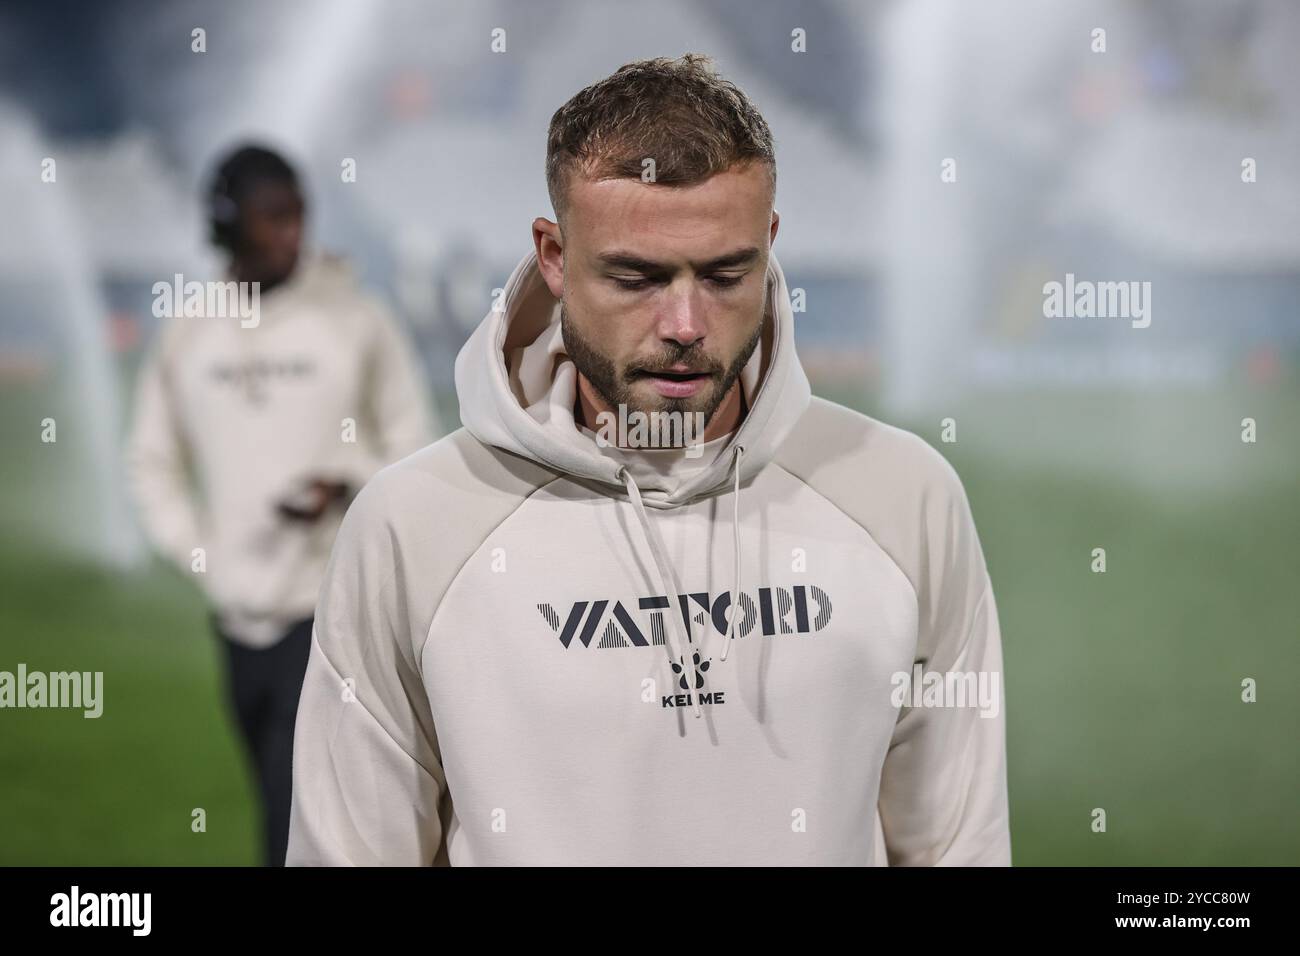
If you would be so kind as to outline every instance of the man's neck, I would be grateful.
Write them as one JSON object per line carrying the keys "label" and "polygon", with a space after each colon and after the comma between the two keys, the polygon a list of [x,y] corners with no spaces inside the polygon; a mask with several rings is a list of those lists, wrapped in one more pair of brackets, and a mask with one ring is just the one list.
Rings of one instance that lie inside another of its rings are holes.
{"label": "man's neck", "polygon": [[[703,436],[699,440],[706,443],[734,431],[743,419],[748,409],[741,381],[737,379],[706,425]],[[616,415],[616,410],[603,399],[585,376],[579,372],[575,413],[579,425],[594,431],[598,429],[601,413]]]}
{"label": "man's neck", "polygon": [[242,260],[236,258],[231,261],[230,272],[235,281],[248,282],[257,282],[260,293],[264,294],[285,284],[293,274],[293,270],[282,275],[276,276],[268,276],[252,268]]}

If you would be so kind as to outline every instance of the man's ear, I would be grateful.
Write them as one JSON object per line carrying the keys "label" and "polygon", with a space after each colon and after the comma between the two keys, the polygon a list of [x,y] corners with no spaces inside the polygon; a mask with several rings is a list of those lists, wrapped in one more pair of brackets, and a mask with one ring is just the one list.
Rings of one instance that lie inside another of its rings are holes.
{"label": "man's ear", "polygon": [[769,246],[774,243],[778,232],[780,218],[779,213],[774,207],[773,209],[770,230]]}
{"label": "man's ear", "polygon": [[563,237],[559,224],[540,216],[532,224],[532,232],[537,255],[539,269],[553,296],[559,300],[563,296]]}

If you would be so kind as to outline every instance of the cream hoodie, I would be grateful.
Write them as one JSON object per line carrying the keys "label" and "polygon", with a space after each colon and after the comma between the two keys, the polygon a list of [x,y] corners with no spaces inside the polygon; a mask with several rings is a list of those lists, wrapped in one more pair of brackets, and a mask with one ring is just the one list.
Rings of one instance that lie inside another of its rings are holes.
{"label": "cream hoodie", "polygon": [[[913,435],[812,396],[795,352],[789,294],[778,262],[770,258],[765,336],[741,379],[750,408],[738,429],[679,470],[653,453],[607,452],[573,422],[577,375],[558,334],[558,309],[530,253],[509,278],[502,310],[488,315],[458,356],[456,376],[464,428],[379,473],[345,517],[322,590],[296,731],[289,864],[1002,865],[1010,863],[1000,636],[990,581],[962,486],[946,460]],[[900,698],[899,676],[913,677],[918,661],[926,671],[994,675],[987,708],[925,706],[927,697]]]}
{"label": "cream hoodie", "polygon": [[381,467],[431,442],[436,422],[422,376],[404,335],[381,303],[362,294],[345,263],[332,257],[311,256],[280,286],[260,296],[260,321],[246,329],[237,318],[196,317],[166,319],[138,379],[134,422],[127,449],[128,469],[143,525],[156,547],[201,586],[233,638],[253,647],[275,643],[290,623],[311,616],[344,506],[334,505],[315,523],[294,522],[278,515],[275,505],[312,477],[343,481],[357,489]]}

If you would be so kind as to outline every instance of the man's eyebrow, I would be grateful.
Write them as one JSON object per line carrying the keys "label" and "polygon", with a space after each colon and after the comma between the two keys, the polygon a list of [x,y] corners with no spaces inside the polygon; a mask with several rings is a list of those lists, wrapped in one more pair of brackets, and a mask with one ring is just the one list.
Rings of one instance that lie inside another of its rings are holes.
{"label": "man's eyebrow", "polygon": [[[611,251],[597,256],[597,260],[604,265],[623,268],[633,271],[649,274],[661,274],[671,271],[666,264],[652,261],[629,252],[619,251]],[[750,246],[714,258],[702,263],[691,263],[698,272],[706,272],[748,264],[759,257],[761,251],[756,247]]]}

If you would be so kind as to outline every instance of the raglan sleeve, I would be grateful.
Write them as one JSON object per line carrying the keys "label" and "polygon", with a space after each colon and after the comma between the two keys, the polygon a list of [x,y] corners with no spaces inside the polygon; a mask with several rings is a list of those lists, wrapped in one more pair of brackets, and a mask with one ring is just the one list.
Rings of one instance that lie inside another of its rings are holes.
{"label": "raglan sleeve", "polygon": [[165,328],[146,354],[136,382],[132,422],[125,448],[125,465],[133,500],[146,534],[156,550],[179,568],[188,572],[193,548],[201,546],[200,519],[194,495],[184,434],[174,396],[168,386],[167,359],[169,338]]}
{"label": "raglan sleeve", "polygon": [[413,452],[434,441],[443,431],[414,342],[389,307],[379,300],[373,300],[374,331],[371,376],[372,412],[377,422],[380,448],[386,464]]}
{"label": "raglan sleeve", "polygon": [[878,812],[888,865],[1006,866],[1011,864],[1005,740],[1005,697],[1000,627],[993,589],[965,491],[952,468],[942,459],[938,476],[923,493],[921,564],[917,589],[919,610],[917,658],[924,674],[937,674],[966,695],[946,700],[947,706],[905,706],[901,709],[883,767]]}
{"label": "raglan sleeve", "polygon": [[415,345],[393,312],[380,299],[368,296],[362,299],[361,310],[366,322],[365,364],[362,393],[364,440],[353,444],[338,466],[312,469],[311,476],[344,482],[352,496],[382,468],[426,446],[442,435],[444,431]]}
{"label": "raglan sleeve", "polygon": [[440,806],[447,791],[430,706],[420,673],[414,636],[427,624],[411,606],[399,571],[401,557],[381,476],[362,490],[345,515],[330,558],[316,608],[311,647],[295,725],[291,814],[287,865],[441,865],[446,863]]}

